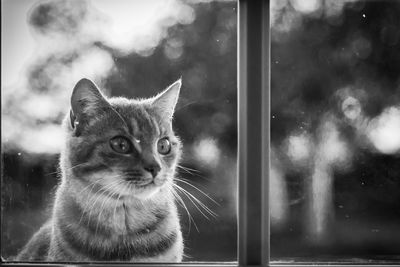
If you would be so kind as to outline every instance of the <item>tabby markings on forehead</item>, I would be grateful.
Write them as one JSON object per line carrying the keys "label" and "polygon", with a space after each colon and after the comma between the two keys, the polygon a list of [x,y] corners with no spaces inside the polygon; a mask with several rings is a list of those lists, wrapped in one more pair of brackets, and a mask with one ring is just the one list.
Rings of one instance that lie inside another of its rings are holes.
{"label": "tabby markings on forehead", "polygon": [[139,128],[137,120],[135,118],[131,118],[131,123],[133,130],[133,135],[137,135],[137,134],[139,130]]}
{"label": "tabby markings on forehead", "polygon": [[159,125],[156,121],[154,115],[150,114],[148,110],[144,108],[142,114],[142,116],[144,120],[145,121],[149,128],[149,132],[159,136],[160,134]]}
{"label": "tabby markings on forehead", "polygon": [[164,131],[164,130],[161,126],[161,130],[159,124],[154,117],[151,117],[151,119],[155,129],[156,129],[157,133],[158,136],[162,136],[161,135]]}
{"label": "tabby markings on forehead", "polygon": [[131,118],[130,121],[131,125],[130,129],[132,129],[132,133],[131,133],[133,140],[136,144],[140,144],[141,142],[141,140],[137,137],[140,130],[136,119],[135,118]]}

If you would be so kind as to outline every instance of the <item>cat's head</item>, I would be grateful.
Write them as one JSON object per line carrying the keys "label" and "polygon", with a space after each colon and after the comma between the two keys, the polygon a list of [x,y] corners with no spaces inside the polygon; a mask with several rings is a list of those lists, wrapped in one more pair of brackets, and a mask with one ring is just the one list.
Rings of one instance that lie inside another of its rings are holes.
{"label": "cat's head", "polygon": [[95,84],[87,79],[82,79],[75,85],[71,98],[71,108],[69,116],[64,122],[68,137],[65,149],[62,154],[61,166],[67,179],[79,179],[82,183],[99,187],[103,192],[120,196],[133,196],[139,198],[147,198],[156,194],[162,187],[171,185],[181,152],[181,143],[172,130],[172,118],[178,98],[181,85],[181,80],[176,81],[160,94],[152,98],[140,100],[121,98],[105,98]]}

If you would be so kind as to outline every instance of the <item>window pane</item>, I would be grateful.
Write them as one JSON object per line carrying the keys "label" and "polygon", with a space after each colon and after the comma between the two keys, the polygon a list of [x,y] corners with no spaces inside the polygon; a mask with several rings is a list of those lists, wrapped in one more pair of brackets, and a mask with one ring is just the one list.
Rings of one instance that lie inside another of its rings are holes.
{"label": "window pane", "polygon": [[271,260],[276,261],[332,261],[369,263],[381,260],[392,261],[400,260],[400,157],[400,82],[399,78],[400,62],[400,36],[400,1],[280,1],[274,0],[271,4],[271,173],[270,181],[271,248]]}
{"label": "window pane", "polygon": [[[236,216],[237,80],[236,76],[237,32],[237,1],[171,1],[157,0],[147,1],[103,0],[87,1],[59,0],[55,1],[5,0],[2,4],[2,193],[1,255],[5,260],[39,261],[85,261],[120,260],[179,261],[182,255],[180,232],[183,238],[183,261],[236,261]],[[167,92],[148,102],[136,102],[110,97],[151,98],[170,86]],[[39,233],[28,247],[23,248],[35,233]],[[172,115],[174,134],[169,127]]]}

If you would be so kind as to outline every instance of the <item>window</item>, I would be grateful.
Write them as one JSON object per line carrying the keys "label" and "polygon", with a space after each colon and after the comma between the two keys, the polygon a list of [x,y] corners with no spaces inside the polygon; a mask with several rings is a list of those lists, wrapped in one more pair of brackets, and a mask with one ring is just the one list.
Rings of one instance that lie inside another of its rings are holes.
{"label": "window", "polygon": [[[157,87],[164,77],[175,76],[183,51],[179,36],[186,26],[197,22],[203,27],[218,25],[218,21],[206,16],[202,22],[192,12],[193,5],[203,6],[206,12],[222,11],[218,17],[231,18],[206,39],[216,39],[205,53],[228,53],[228,63],[236,57],[232,50],[233,35],[226,35],[227,28],[237,26],[233,14],[238,15],[237,102],[238,124],[237,164],[238,175],[237,214],[234,214],[235,206],[223,211],[225,206],[215,208],[231,215],[229,222],[213,229],[206,229],[207,237],[191,228],[192,245],[204,238],[200,243],[208,254],[204,259],[198,256],[202,249],[193,252],[196,257],[190,264],[202,266],[247,266],[327,264],[332,265],[359,264],[393,264],[399,262],[399,180],[399,110],[398,45],[400,41],[398,13],[400,4],[395,1],[310,1],[294,0],[278,1],[240,0],[237,4],[233,2],[184,1],[178,3],[184,17],[165,17],[162,25],[175,25],[158,33],[174,36],[162,42],[162,49],[145,48],[141,43],[135,44],[143,57],[126,57],[126,35],[104,40],[112,43],[95,42],[91,44],[101,51],[111,45],[118,45],[119,56],[105,59],[113,62],[119,67],[118,71],[126,71],[126,66],[136,60],[149,61],[154,53],[161,53],[170,60],[163,62],[172,68],[163,75],[158,73],[146,82]],[[193,161],[203,158],[201,174],[188,168],[186,175],[200,183],[202,176],[214,177],[206,171],[216,162],[203,155],[229,153],[232,171],[234,151],[217,152],[214,139],[199,135],[200,139],[186,140],[191,144]],[[236,91],[218,98],[221,102],[210,112],[219,111],[223,114],[214,113],[218,125],[226,123],[235,129],[225,129],[231,134],[224,140],[227,150],[236,141],[236,125],[227,119],[226,114],[236,114],[235,107]],[[14,181],[2,175],[2,201],[5,215],[17,212],[10,205],[25,205],[15,202],[15,194],[30,199],[21,186],[12,189]],[[4,237],[4,229],[15,222],[2,216],[2,256],[6,255],[11,247],[16,248],[18,240]],[[126,82],[134,84],[133,79],[122,82],[117,74],[110,79],[102,79],[107,85],[118,84],[110,92],[123,95]],[[227,67],[222,60],[213,74],[224,81],[219,84],[224,91],[236,86],[236,81],[216,74]],[[47,155],[47,165],[28,169],[34,173],[54,172],[57,159]],[[178,132],[192,131],[195,136],[204,129],[188,129],[187,125],[197,124],[177,115]],[[4,143],[6,124],[8,102],[2,101],[2,139],[4,151],[10,148]],[[3,155],[5,174],[8,164],[18,163],[22,154],[13,148],[13,157]],[[145,69],[136,69],[138,80],[159,66],[154,62]],[[203,65],[193,69],[191,77],[201,83]],[[203,182],[213,195],[224,194],[219,187]],[[197,96],[188,94],[181,108],[194,107],[189,100]],[[28,186],[49,188],[55,185],[36,181]],[[209,111],[207,107],[199,105],[190,112],[197,114]],[[235,219],[233,215],[237,215],[237,263],[232,248],[236,248]],[[22,176],[33,177],[21,168],[10,168]],[[189,30],[188,42],[196,43],[200,40]],[[75,31],[73,21],[68,17],[66,29]],[[48,27],[40,15],[35,24]],[[224,203],[234,203],[235,195],[230,195]],[[42,204],[49,195],[40,193]],[[30,220],[39,225],[43,222],[34,217]],[[231,7],[228,12],[218,8],[226,5]],[[28,142],[33,150],[38,142]],[[7,91],[2,87],[2,100]],[[3,9],[10,2],[2,1]],[[43,90],[47,87],[32,84]],[[235,183],[226,179],[230,187]],[[37,157],[29,157],[31,163]],[[3,248],[8,241],[10,247]],[[56,31],[64,26],[57,25]],[[158,44],[159,39],[150,41]]]}

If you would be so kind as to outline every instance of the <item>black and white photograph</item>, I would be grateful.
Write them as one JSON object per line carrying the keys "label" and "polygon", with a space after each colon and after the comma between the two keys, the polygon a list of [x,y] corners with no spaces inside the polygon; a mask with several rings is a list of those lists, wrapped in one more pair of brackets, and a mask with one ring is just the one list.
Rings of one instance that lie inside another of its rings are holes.
{"label": "black and white photograph", "polygon": [[400,264],[400,0],[1,0],[1,262],[8,264],[112,264],[116,263],[177,264],[184,266],[206,266],[391,265]]}

